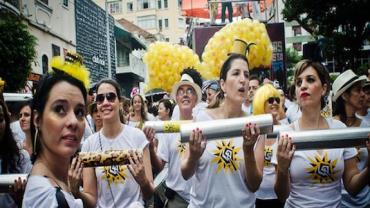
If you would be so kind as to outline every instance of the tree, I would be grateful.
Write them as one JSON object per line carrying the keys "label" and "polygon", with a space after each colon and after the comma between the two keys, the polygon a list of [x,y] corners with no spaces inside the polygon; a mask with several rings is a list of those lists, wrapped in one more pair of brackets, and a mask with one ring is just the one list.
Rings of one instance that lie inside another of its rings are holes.
{"label": "tree", "polygon": [[0,10],[0,77],[7,82],[6,83],[4,91],[7,92],[15,92],[24,87],[28,76],[31,70],[31,64],[34,59],[36,55],[35,47],[36,43],[36,38],[30,34],[26,25],[22,21],[21,17],[15,15],[5,10]]}
{"label": "tree", "polygon": [[354,60],[359,54],[365,40],[370,40],[370,14],[369,16],[370,1],[366,0],[328,0],[324,1],[320,0],[284,0],[285,7],[282,12],[286,21],[296,21],[318,41],[322,37],[325,41],[324,55],[328,58],[335,57],[341,67],[347,67],[358,68]]}

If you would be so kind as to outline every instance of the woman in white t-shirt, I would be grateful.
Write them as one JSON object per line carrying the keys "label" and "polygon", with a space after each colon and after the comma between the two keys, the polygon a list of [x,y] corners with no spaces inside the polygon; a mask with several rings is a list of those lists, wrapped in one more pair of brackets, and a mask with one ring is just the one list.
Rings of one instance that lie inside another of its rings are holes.
{"label": "woman in white t-shirt", "polygon": [[[263,135],[268,137],[265,141],[264,154],[264,158],[263,179],[261,184],[256,194],[256,208],[266,207],[275,208],[283,207],[285,205],[278,200],[276,195],[274,191],[275,175],[275,168],[273,164],[271,164],[271,159],[274,152],[273,145],[276,141],[276,136],[271,138],[267,135]],[[285,120],[281,121],[278,120],[280,112],[282,107],[281,103],[282,101],[280,93],[275,87],[270,84],[265,84],[258,88],[255,94],[253,101],[253,115],[267,114],[271,114],[273,118],[273,125],[286,125],[289,123]]]}
{"label": "woman in white t-shirt", "polygon": [[[364,93],[362,88],[362,84],[366,81],[366,76],[359,77],[351,70],[347,70],[341,74],[337,77],[333,84],[333,100],[335,105],[334,110],[334,118],[343,122],[349,127],[370,127],[370,124],[364,120],[361,119],[356,116],[356,111],[361,109],[364,101]],[[366,186],[355,196],[351,196],[343,187],[342,192],[342,203],[341,207],[356,207],[361,208],[370,206],[370,186]],[[356,158],[357,166],[359,170],[363,170],[366,166],[366,161],[368,157],[368,153],[366,148],[356,148],[358,154]]]}
{"label": "woman in white t-shirt", "polygon": [[88,84],[88,73],[85,67],[81,64],[82,59],[78,55],[67,53],[65,62],[59,57],[53,58],[52,62],[52,70],[47,73],[39,83],[36,93],[33,98],[32,109],[32,118],[31,129],[33,141],[33,158],[34,164],[30,175],[28,179],[23,201],[22,207],[29,207],[52,208],[61,207],[82,208],[84,203],[79,199],[75,199],[71,192],[70,179],[72,173],[78,175],[82,173],[82,167],[80,162],[73,159],[73,168],[70,168],[70,163],[72,158],[80,147],[80,143],[84,134],[85,124],[87,88]]}
{"label": "woman in white t-shirt", "polygon": [[[254,207],[255,201],[255,196],[254,192],[257,191],[262,180],[264,139],[259,139],[259,128],[254,124],[247,123],[241,131],[243,136],[231,138],[224,138],[207,142],[200,129],[195,129],[190,137],[189,148],[186,152],[185,158],[182,162],[182,176],[187,180],[191,179],[193,184],[190,194],[190,208],[197,207]],[[222,66],[220,76],[220,83],[221,89],[224,94],[224,99],[219,106],[212,106],[196,115],[194,121],[201,121],[241,117],[246,116],[242,109],[242,105],[248,94],[249,76],[248,62],[244,54],[240,54],[232,53]]]}
{"label": "woman in white t-shirt", "polygon": [[120,88],[117,82],[111,79],[103,79],[97,85],[97,93],[96,98],[97,108],[103,121],[103,125],[102,129],[89,137],[84,143],[82,147],[82,152],[101,152],[109,150],[141,150],[131,152],[129,165],[116,165],[91,168],[84,168],[83,173],[83,192],[77,192],[77,194],[84,202],[88,207],[102,207],[107,208],[112,207],[116,208],[121,207],[139,206],[144,206],[144,199],[150,199],[154,191],[153,180],[148,147],[148,142],[142,130],[120,123],[119,108]]}
{"label": "woman in white t-shirt", "polygon": [[145,122],[146,121],[148,120],[148,114],[146,109],[146,105],[142,96],[138,94],[131,98],[131,107],[130,112],[127,119],[127,125],[141,129],[142,129]]}
{"label": "woman in white t-shirt", "polygon": [[[272,159],[272,163],[276,164],[276,176],[275,191],[278,197],[281,201],[285,201],[285,207],[339,207],[341,202],[341,178],[345,187],[348,192],[355,195],[365,186],[369,183],[370,174],[368,170],[370,161],[364,170],[359,172],[356,166],[356,152],[355,148],[329,149],[297,151],[288,135],[281,135],[277,147],[277,155]],[[296,89],[296,97],[302,112],[302,116],[292,124],[291,129],[298,131],[300,130],[321,129],[345,128],[345,125],[341,122],[331,118],[324,118],[319,111],[325,106],[324,98],[328,93],[330,86],[329,75],[325,68],[319,63],[308,60],[301,60],[295,67],[294,81]],[[368,151],[370,150],[370,144],[367,143]]]}

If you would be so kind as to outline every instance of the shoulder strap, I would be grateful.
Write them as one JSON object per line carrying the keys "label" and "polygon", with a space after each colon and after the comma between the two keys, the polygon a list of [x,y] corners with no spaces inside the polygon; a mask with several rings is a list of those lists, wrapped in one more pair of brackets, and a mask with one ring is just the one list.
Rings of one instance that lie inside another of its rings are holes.
{"label": "shoulder strap", "polygon": [[58,208],[69,208],[69,206],[62,191],[61,192],[61,188],[60,187],[56,187],[56,197],[58,205]]}

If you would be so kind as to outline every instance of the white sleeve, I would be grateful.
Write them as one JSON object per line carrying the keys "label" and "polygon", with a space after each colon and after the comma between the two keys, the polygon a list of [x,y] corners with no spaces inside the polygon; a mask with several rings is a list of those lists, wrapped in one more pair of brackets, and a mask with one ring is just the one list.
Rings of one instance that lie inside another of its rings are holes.
{"label": "white sleeve", "polygon": [[347,160],[352,158],[354,157],[358,155],[356,154],[358,154],[356,149],[354,148],[345,148],[343,152],[343,156],[344,160]]}
{"label": "white sleeve", "polygon": [[168,162],[169,160],[169,146],[168,135],[159,133],[161,134],[157,134],[158,142],[158,150],[157,154],[163,161]]}

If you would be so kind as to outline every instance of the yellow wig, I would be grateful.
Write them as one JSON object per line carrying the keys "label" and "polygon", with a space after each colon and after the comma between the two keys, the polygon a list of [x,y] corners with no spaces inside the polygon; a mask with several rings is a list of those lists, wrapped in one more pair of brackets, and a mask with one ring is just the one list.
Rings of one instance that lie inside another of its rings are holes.
{"label": "yellow wig", "polygon": [[280,93],[278,91],[275,87],[270,84],[264,84],[264,85],[258,88],[254,96],[253,103],[253,115],[265,114],[265,104],[267,100],[271,97],[278,97],[281,99]]}

